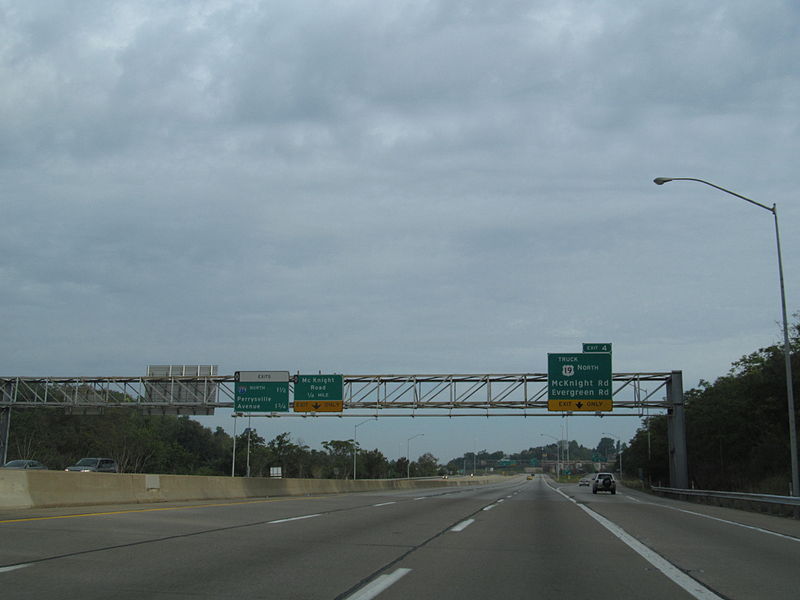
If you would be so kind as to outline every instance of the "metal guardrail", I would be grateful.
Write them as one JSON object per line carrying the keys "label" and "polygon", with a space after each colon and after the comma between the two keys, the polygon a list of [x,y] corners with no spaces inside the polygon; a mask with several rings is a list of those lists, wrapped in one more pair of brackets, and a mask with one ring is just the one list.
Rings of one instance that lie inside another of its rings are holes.
{"label": "metal guardrail", "polygon": [[683,489],[654,486],[650,488],[653,493],[676,497],[680,499],[730,506],[737,508],[769,508],[774,511],[789,515],[800,519],[800,497],[776,495],[707,490]]}

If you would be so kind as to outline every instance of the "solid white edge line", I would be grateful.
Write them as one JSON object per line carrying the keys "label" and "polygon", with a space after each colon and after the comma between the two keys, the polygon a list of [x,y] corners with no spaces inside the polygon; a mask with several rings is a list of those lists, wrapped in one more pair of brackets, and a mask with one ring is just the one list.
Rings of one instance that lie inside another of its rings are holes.
{"label": "solid white edge line", "polygon": [[594,511],[576,501],[557,488],[551,488],[581,509],[619,539],[656,568],[663,574],[698,600],[725,600],[685,573],[651,549],[640,542],[626,532],[620,527]]}
{"label": "solid white edge line", "polygon": [[464,521],[463,521],[450,529],[450,531],[455,532],[460,532],[473,523],[474,523],[475,519],[468,519]]}
{"label": "solid white edge line", "polygon": [[659,507],[701,517],[736,526],[775,536],[795,542],[800,542],[800,538],[799,538],[754,526],[749,525],[712,516],[696,512],[665,505],[649,502],[643,502],[641,503]]}
{"label": "solid white edge line", "polygon": [[385,590],[411,571],[411,569],[405,568],[399,568],[392,573],[381,575],[361,589],[350,596],[345,600],[369,600],[375,597]]}
{"label": "solid white edge line", "polygon": [[751,525],[725,519],[706,514],[654,502],[640,500],[628,495],[625,496],[639,503],[647,505],[671,510],[716,521],[723,523],[748,529],[762,533],[771,535],[794,542],[800,542],[800,538]]}
{"label": "solid white edge line", "polygon": [[276,524],[305,519],[317,517],[322,515],[320,514],[312,514],[310,515],[306,515],[288,518],[276,520],[268,522],[268,524]]}
{"label": "solid white edge line", "polygon": [[390,502],[380,503],[372,505],[374,507],[379,507],[384,506],[391,505],[396,503],[396,501],[392,501]]}
{"label": "solid white edge line", "polygon": [[32,565],[28,564],[18,564],[20,565],[16,565],[4,567],[0,567],[0,573],[8,572],[24,568]]}

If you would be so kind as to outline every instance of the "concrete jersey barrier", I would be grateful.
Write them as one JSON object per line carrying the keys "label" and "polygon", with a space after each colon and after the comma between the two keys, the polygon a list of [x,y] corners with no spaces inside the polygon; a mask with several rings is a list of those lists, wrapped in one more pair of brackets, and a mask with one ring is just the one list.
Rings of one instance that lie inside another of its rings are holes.
{"label": "concrete jersey barrier", "polygon": [[371,491],[480,485],[502,480],[504,475],[441,479],[343,480],[317,479],[283,479],[140,474],[76,473],[56,471],[28,471],[0,470],[0,508],[34,508],[110,504],[146,503],[195,500],[207,500],[327,494]]}

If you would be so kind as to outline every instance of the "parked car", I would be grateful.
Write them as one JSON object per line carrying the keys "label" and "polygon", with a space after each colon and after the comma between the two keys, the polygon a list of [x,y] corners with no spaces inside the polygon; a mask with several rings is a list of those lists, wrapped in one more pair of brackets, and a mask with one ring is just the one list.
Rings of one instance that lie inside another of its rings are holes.
{"label": "parked car", "polygon": [[593,480],[592,491],[595,495],[599,491],[606,491],[616,495],[616,482],[612,473],[598,473]]}
{"label": "parked car", "polygon": [[115,473],[119,472],[118,467],[115,461],[109,458],[81,458],[75,465],[69,466],[64,471],[83,472],[94,472]]}
{"label": "parked car", "polygon": [[35,460],[25,459],[17,459],[5,463],[2,468],[7,469],[18,469],[41,470],[47,470],[47,467],[43,464]]}
{"label": "parked car", "polygon": [[584,477],[579,480],[579,486],[588,486],[590,485],[590,481],[588,477]]}

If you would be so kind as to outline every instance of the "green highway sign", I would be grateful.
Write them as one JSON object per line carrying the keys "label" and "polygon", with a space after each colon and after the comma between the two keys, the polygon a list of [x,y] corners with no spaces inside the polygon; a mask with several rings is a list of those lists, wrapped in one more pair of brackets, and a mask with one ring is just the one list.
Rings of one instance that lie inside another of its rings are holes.
{"label": "green highway sign", "polygon": [[583,353],[612,353],[612,343],[583,343]]}
{"label": "green highway sign", "polygon": [[298,375],[294,388],[294,401],[335,401],[339,402],[343,401],[343,375]]}
{"label": "green highway sign", "polygon": [[344,392],[342,375],[298,375],[294,387],[294,399],[293,408],[294,412],[342,412]]}
{"label": "green highway sign", "polygon": [[239,412],[289,412],[289,371],[236,371],[235,378],[234,411]]}
{"label": "green highway sign", "polygon": [[548,411],[611,411],[613,407],[611,353],[548,353]]}

